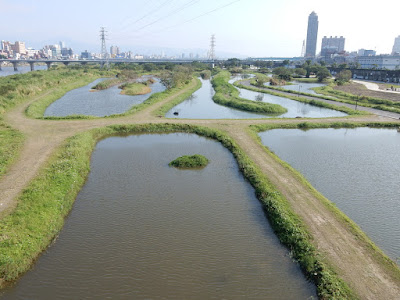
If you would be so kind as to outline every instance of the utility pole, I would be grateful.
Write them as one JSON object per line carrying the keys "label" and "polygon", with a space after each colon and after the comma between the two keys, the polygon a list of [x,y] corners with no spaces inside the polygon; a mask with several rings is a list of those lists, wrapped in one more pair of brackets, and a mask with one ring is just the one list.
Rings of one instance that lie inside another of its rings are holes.
{"label": "utility pole", "polygon": [[101,27],[100,29],[101,47],[101,58],[104,60],[102,64],[102,67],[104,67],[104,64],[108,69],[109,64],[108,59],[108,55],[106,45],[106,40],[107,32],[105,29],[105,27]]}
{"label": "utility pole", "polygon": [[212,34],[211,39],[210,45],[209,58],[212,62],[212,68],[214,68],[215,54],[215,44],[216,46],[215,39],[215,34]]}

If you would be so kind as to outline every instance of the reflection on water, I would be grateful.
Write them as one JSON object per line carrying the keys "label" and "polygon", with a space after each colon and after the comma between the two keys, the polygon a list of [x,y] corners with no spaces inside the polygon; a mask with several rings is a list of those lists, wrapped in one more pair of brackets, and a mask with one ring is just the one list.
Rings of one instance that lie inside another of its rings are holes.
{"label": "reflection on water", "polygon": [[120,95],[121,90],[118,86],[114,86],[108,89],[94,92],[90,90],[96,84],[107,79],[103,78],[104,79],[98,79],[84,87],[67,92],[64,96],[51,104],[46,110],[44,116],[58,116],[60,117],[72,115],[88,115],[101,117],[110,115],[123,113],[130,109],[133,105],[137,105],[149,98],[152,94],[163,91],[166,89],[157,78],[156,82],[150,86],[152,90],[150,94],[132,96],[126,95]]}
{"label": "reflection on water", "polygon": [[[165,116],[169,118],[207,119],[240,119],[263,118],[288,118],[303,117],[312,118],[337,117],[346,116],[346,114],[338,111],[318,107],[281,97],[260,93],[238,88],[241,97],[246,99],[271,103],[278,104],[288,109],[288,112],[280,115],[270,115],[251,113],[246,112],[226,107],[215,103],[212,99],[215,93],[209,80],[201,80],[203,86],[198,90],[189,98],[180,104],[171,109]],[[230,83],[243,78],[243,76],[237,76],[229,81]],[[173,114],[178,112],[178,116]]]}
{"label": "reflection on water", "polygon": [[306,131],[298,130],[273,130],[260,133],[263,143],[280,157],[302,173],[311,183],[318,190],[334,203],[361,227],[376,244],[380,247],[393,259],[400,263],[400,197],[398,192],[400,188],[400,133],[393,129],[356,128],[358,129],[314,129]]}
{"label": "reflection on water", "polygon": [[294,81],[292,85],[289,85],[281,86],[281,88],[298,92],[313,94],[317,95],[317,93],[312,89],[318,87],[326,86],[326,84],[320,83],[314,83],[298,82]]}
{"label": "reflection on water", "polygon": [[[6,291],[4,298],[11,299],[224,299],[305,299],[316,296],[314,286],[307,282],[296,265],[274,235],[252,188],[243,178],[231,153],[218,143],[198,136],[185,134],[170,134],[166,135],[148,135],[108,138],[98,143],[91,160],[91,172],[85,185],[79,194],[73,208],[58,239],[38,260],[33,269],[22,277],[14,287]],[[210,163],[205,169],[183,171],[168,167],[169,162],[179,156],[199,153],[210,159]]]}

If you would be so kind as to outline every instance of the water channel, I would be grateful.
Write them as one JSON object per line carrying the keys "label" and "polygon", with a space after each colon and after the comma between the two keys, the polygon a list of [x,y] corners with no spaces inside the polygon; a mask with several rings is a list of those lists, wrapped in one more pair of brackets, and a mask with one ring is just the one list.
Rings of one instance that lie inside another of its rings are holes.
{"label": "water channel", "polygon": [[152,91],[149,94],[132,96],[120,94],[121,90],[116,85],[105,90],[91,92],[91,88],[100,82],[107,79],[103,78],[102,79],[98,79],[88,85],[68,92],[62,97],[50,105],[46,110],[44,116],[56,116],[61,117],[73,115],[85,115],[101,117],[116,114],[120,114],[125,112],[133,106],[141,103],[150,97],[154,93],[165,91],[165,85],[164,87],[157,78],[155,83],[150,86]]}
{"label": "water channel", "polygon": [[[168,134],[162,135],[135,135],[123,137],[111,137],[101,141],[97,145],[91,159],[91,172],[85,185],[79,194],[65,225],[55,243],[41,255],[32,269],[13,286],[3,292],[3,299],[201,299],[310,299],[315,296],[315,287],[305,280],[297,265],[289,257],[287,249],[281,246],[271,229],[251,186],[244,180],[231,153],[215,141],[188,134]],[[200,153],[210,159],[210,164],[202,170],[179,170],[168,166],[169,162],[180,155]]]}
{"label": "water channel", "polygon": [[[21,74],[26,73],[31,71],[29,64],[28,66],[18,66],[18,71],[14,71],[14,68],[11,66],[2,66],[0,72],[0,77],[2,77],[12,75]],[[36,70],[47,70],[47,66],[45,65],[35,65],[34,68]]]}
{"label": "water channel", "polygon": [[314,129],[305,131],[299,130],[278,129],[260,133],[263,144],[267,146],[281,158],[286,161],[303,174],[317,190],[334,203],[363,229],[374,242],[391,258],[400,264],[400,196],[399,192],[400,188],[400,133],[393,129],[356,128],[358,129]]}
{"label": "water channel", "polygon": [[[166,114],[167,118],[207,119],[241,119],[264,118],[290,118],[301,117],[314,118],[337,117],[346,116],[346,114],[335,110],[323,108],[307,104],[281,97],[256,92],[244,89],[238,88],[241,97],[249,100],[260,101],[278,104],[288,109],[288,112],[278,116],[252,113],[241,111],[216,104],[212,99],[215,92],[209,80],[202,80],[202,87],[186,100],[173,108]],[[241,77],[234,77],[228,82],[232,83],[237,80],[241,79]],[[173,115],[176,111],[179,115]]]}
{"label": "water channel", "polygon": [[307,93],[317,95],[317,93],[312,89],[318,87],[326,86],[326,84],[320,83],[313,83],[301,82],[293,81],[291,85],[287,85],[281,86],[281,88],[292,91],[299,92]]}

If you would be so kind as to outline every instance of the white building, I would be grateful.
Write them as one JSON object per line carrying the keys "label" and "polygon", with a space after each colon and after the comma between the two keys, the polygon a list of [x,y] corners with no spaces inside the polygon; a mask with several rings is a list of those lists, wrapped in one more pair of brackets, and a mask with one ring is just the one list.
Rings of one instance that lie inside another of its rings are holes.
{"label": "white building", "polygon": [[400,56],[379,55],[377,56],[362,56],[358,57],[358,63],[360,64],[361,68],[370,69],[374,68],[379,69],[384,69],[393,70],[400,69]]}
{"label": "white building", "polygon": [[392,51],[392,55],[400,55],[400,35],[396,38],[395,39],[394,45]]}

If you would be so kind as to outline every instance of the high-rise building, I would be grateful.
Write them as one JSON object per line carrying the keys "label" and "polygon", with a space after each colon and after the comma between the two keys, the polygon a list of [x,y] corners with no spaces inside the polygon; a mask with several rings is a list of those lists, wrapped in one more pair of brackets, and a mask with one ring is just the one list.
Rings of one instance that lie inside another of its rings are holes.
{"label": "high-rise building", "polygon": [[322,40],[321,49],[321,56],[327,58],[332,56],[333,54],[342,53],[344,52],[345,40],[346,39],[342,36],[338,37],[337,36],[333,37],[332,36],[328,38],[328,37],[324,36]]}
{"label": "high-rise building", "polygon": [[120,50],[118,46],[111,46],[110,49],[110,55],[113,57],[115,57],[119,55],[120,54]]}
{"label": "high-rise building", "polygon": [[307,37],[306,44],[306,50],[305,57],[311,57],[309,58],[315,57],[316,53],[317,38],[318,32],[318,18],[317,14],[313,11],[309,16],[308,21]]}
{"label": "high-rise building", "polygon": [[26,54],[26,49],[25,42],[17,41],[16,41],[14,45],[14,49],[13,49],[15,53],[24,54]]}
{"label": "high-rise building", "polygon": [[392,55],[400,55],[400,35],[396,38],[395,39],[394,45],[392,51]]}

